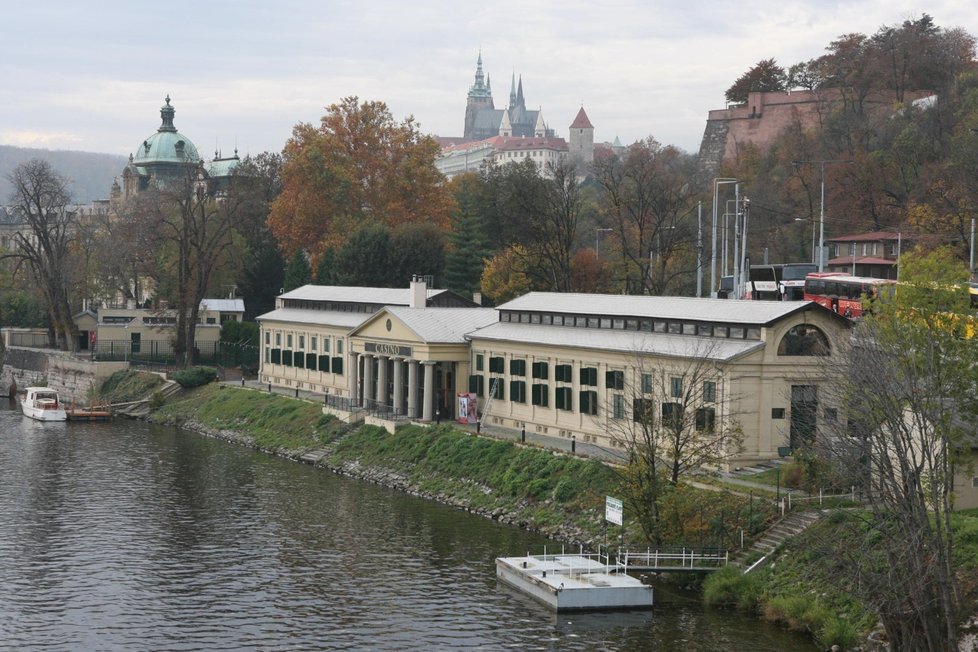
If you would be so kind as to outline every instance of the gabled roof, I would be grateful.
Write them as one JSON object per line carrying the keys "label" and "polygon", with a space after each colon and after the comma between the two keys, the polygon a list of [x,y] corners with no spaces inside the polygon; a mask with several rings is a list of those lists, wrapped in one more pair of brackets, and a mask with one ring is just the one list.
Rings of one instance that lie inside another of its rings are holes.
{"label": "gabled roof", "polygon": [[521,311],[632,317],[650,317],[654,318],[744,324],[767,325],[794,313],[812,308],[814,302],[749,301],[680,297],[532,292],[497,307],[502,311]]}
{"label": "gabled roof", "polygon": [[558,137],[544,137],[497,136],[487,139],[493,146],[496,151],[509,151],[543,149],[550,149],[566,151],[568,147],[566,140]]}
{"label": "gabled roof", "polygon": [[400,321],[426,343],[439,343],[460,344],[466,342],[466,334],[498,321],[498,312],[491,308],[428,308],[420,309],[397,306],[387,308],[384,312],[391,315]]}
{"label": "gabled roof", "polygon": [[589,120],[587,115],[583,106],[582,106],[570,126],[571,129],[580,128],[584,128],[593,129],[593,126]]}

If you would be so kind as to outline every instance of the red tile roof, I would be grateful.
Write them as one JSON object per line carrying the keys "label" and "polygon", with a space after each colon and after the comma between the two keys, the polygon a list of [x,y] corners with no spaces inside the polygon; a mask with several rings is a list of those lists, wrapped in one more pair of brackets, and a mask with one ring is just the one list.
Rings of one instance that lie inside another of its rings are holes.
{"label": "red tile roof", "polygon": [[570,128],[588,128],[593,129],[593,125],[591,124],[585,111],[582,106],[574,120],[570,126]]}

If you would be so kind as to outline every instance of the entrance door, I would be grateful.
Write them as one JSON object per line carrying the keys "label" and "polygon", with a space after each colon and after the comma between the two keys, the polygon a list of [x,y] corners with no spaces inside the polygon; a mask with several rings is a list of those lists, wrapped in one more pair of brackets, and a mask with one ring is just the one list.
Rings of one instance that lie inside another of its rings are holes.
{"label": "entrance door", "polygon": [[817,391],[817,386],[811,385],[793,385],[791,389],[790,446],[794,450],[814,444],[817,426],[817,410],[818,406]]}
{"label": "entrance door", "polygon": [[131,333],[131,354],[134,355],[139,354],[141,349],[141,333]]}

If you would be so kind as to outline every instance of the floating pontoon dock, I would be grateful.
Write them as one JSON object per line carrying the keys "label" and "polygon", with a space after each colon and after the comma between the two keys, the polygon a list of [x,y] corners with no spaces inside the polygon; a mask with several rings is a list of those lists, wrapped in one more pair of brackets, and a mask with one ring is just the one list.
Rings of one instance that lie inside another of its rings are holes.
{"label": "floating pontoon dock", "polygon": [[561,554],[551,555],[529,555],[522,557],[496,558],[496,574],[500,580],[556,611],[593,610],[649,609],[653,606],[653,589],[625,573],[623,567],[609,565],[606,557],[593,554]]}

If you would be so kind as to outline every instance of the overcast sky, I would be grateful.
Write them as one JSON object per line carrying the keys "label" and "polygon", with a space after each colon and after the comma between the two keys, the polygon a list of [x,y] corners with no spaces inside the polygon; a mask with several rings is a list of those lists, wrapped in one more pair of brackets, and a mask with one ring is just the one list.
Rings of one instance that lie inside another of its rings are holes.
{"label": "overcast sky", "polygon": [[168,93],[176,110],[175,125],[209,159],[217,146],[227,155],[237,145],[242,154],[281,150],[296,123],[318,121],[326,106],[350,95],[386,102],[397,120],[413,114],[424,132],[444,136],[462,135],[465,104],[480,47],[497,108],[507,103],[511,74],[522,75],[527,108],[541,108],[546,122],[563,138],[582,103],[595,126],[595,141],[621,140],[625,145],[647,136],[697,152],[709,110],[724,107],[724,92],[738,76],[761,59],[774,57],[783,67],[821,55],[831,39],[849,32],[874,33],[878,28],[929,12],[939,27],[960,27],[978,35],[978,11],[973,0],[785,0],[778,2],[668,0],[587,2],[576,0],[408,1],[269,0],[121,1],[37,0],[6,3],[0,21],[0,144],[128,154],[160,125],[159,109]]}

